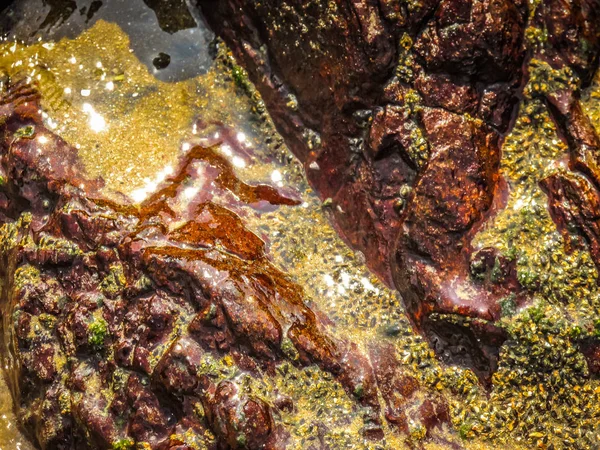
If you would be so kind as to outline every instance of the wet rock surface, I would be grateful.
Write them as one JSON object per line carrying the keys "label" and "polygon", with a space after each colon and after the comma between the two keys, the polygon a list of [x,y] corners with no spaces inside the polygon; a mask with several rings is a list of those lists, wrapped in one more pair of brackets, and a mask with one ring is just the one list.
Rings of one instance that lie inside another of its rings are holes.
{"label": "wet rock surface", "polygon": [[516,1],[467,1],[379,2],[221,1],[201,0],[196,2],[215,31],[227,42],[259,90],[277,128],[293,151],[303,162],[310,182],[330,207],[334,223],[350,245],[364,254],[371,269],[400,291],[415,327],[423,332],[442,359],[472,367],[484,381],[495,371],[498,350],[507,335],[499,324],[503,301],[509,297],[515,310],[530,304],[537,288],[517,274],[515,261],[497,253],[494,248],[475,247],[472,239],[504,209],[508,189],[499,171],[501,142],[510,129],[522,95],[543,100],[569,148],[567,176],[552,176],[540,182],[550,199],[550,211],[559,228],[582,236],[594,256],[597,252],[599,139],[580,103],[580,91],[590,83],[598,66],[600,31],[597,1],[543,1],[533,4]]}
{"label": "wet rock surface", "polygon": [[[377,76],[390,50],[368,26],[378,27],[377,19],[354,22],[351,6],[304,2],[292,12],[288,2],[270,16],[277,32],[291,35],[297,29],[281,27],[277,14],[287,19],[342,9],[342,21],[297,21],[300,35],[315,25],[325,37],[308,41],[305,52],[338,46],[322,66],[313,60],[319,77],[330,77],[296,93],[281,76],[264,80],[286,93],[278,124],[291,120],[308,150],[302,159],[314,185],[324,183],[322,208],[312,196],[300,207],[274,204],[295,202],[297,196],[271,187],[243,184],[230,169],[237,162],[236,132],[196,147],[181,130],[136,126],[132,134],[119,132],[102,100],[107,73],[115,94],[103,101],[111,104],[122,95],[147,99],[148,84],[99,50],[120,31],[112,27],[84,39],[98,45],[77,52],[67,44],[55,56],[44,54],[51,42],[29,48],[30,58],[14,56],[1,61],[11,74],[24,74],[15,64],[41,71],[40,91],[54,99],[66,88],[86,89],[109,131],[96,135],[125,144],[142,141],[141,160],[125,149],[118,168],[133,167],[153,178],[133,193],[144,201],[136,208],[127,199],[100,190],[101,183],[82,171],[74,146],[83,157],[86,170],[102,173],[108,186],[116,180],[108,172],[97,171],[110,146],[90,146],[86,139],[93,136],[84,117],[85,127],[65,126],[53,103],[42,102],[43,127],[35,89],[3,79],[2,161],[8,173],[3,188],[3,315],[10,353],[4,355],[20,422],[41,448],[595,448],[600,437],[598,373],[600,298],[594,264],[596,190],[587,146],[593,148],[599,88],[579,94],[593,73],[593,56],[575,57],[574,32],[559,32],[559,20],[566,20],[593,43],[593,22],[586,5],[560,9],[547,3],[535,4],[526,12],[523,44],[530,52],[514,54],[528,64],[528,85],[524,89],[505,80],[499,92],[486,93],[476,70],[435,62],[412,25],[395,25],[389,74]],[[418,247],[405,249],[430,278],[414,278],[423,289],[410,299],[434,298],[423,310],[415,328],[424,331],[430,345],[414,335],[396,295],[384,289],[362,266],[362,253],[354,255],[336,238],[322,211],[336,215],[335,221],[354,231],[356,249],[382,244],[367,255],[381,276],[389,264],[374,257],[379,252],[391,254],[394,274],[394,248],[360,229],[376,230],[392,242],[406,214]],[[380,5],[383,26],[422,8],[431,46],[440,50],[456,28],[464,34],[481,29],[448,25],[458,16],[462,24],[472,20],[466,6]],[[496,300],[500,320],[437,312],[437,294]],[[165,156],[152,148],[191,142],[175,172],[162,172],[158,194],[152,196],[155,172],[147,168]],[[374,57],[355,57],[356,71],[370,74],[358,79],[344,66],[344,38],[360,44],[362,38],[378,46]],[[179,96],[172,85],[143,123],[159,125],[152,113],[175,127],[186,115],[169,115],[163,106]],[[256,110],[264,115],[264,107],[242,69],[232,62],[225,79],[256,100]],[[489,380],[496,352],[506,335],[497,370],[485,390],[473,372],[435,360],[432,348],[443,360],[475,368],[481,379]],[[514,94],[525,97],[516,124],[499,155],[504,122],[509,130]],[[344,89],[335,104],[315,100],[310,111],[301,100]],[[366,209],[373,185],[392,209]],[[507,62],[481,53],[485,45],[462,37],[488,65]],[[60,62],[61,55],[77,60],[85,86],[73,81],[70,61]],[[287,169],[270,167],[259,179],[287,179]],[[440,291],[438,283],[452,269],[460,281]],[[446,236],[438,221],[458,220],[456,235]],[[327,127],[342,125],[333,141],[340,145],[324,145]],[[472,65],[464,55],[444,51],[443,59]],[[395,229],[379,219],[382,210],[399,219]],[[419,215],[431,215],[431,233],[419,227]],[[457,178],[457,186],[436,186],[437,177]],[[325,191],[356,178],[348,192]],[[270,59],[267,46],[258,47],[254,58]],[[295,45],[276,44],[284,56],[295,52]],[[299,170],[286,151],[275,157]],[[305,127],[293,114],[318,118]],[[328,25],[349,30],[348,34],[326,33]],[[577,163],[567,167],[567,141]],[[378,172],[398,182],[387,189]],[[349,148],[354,156],[342,160],[342,167],[335,160]],[[327,147],[331,158],[316,159],[321,148]],[[457,160],[468,173],[453,176]],[[422,175],[431,174],[420,192],[417,188]],[[491,176],[493,190],[478,186]],[[343,161],[351,161],[354,173],[346,173]],[[266,219],[252,222],[250,209]],[[376,10],[354,4],[360,14]],[[109,46],[129,54],[129,45]],[[459,203],[472,194],[481,201]],[[466,196],[461,183],[475,187]],[[325,177],[322,167],[338,167]],[[4,46],[5,55],[13,53],[12,43]],[[152,133],[172,136],[160,142]],[[564,40],[553,38],[551,47],[548,29]]]}
{"label": "wet rock surface", "polygon": [[[116,449],[285,448],[290,436],[279,419],[279,412],[295,408],[293,402],[281,395],[266,399],[248,393],[241,379],[274,372],[285,361],[300,367],[316,365],[339,382],[364,416],[364,438],[381,441],[387,422],[419,443],[428,440],[459,448],[447,434],[449,419],[447,402],[407,374],[391,350],[374,341],[367,353],[355,343],[332,336],[329,319],[304,305],[302,290],[269,262],[263,241],[246,229],[236,212],[243,204],[258,208],[298,204],[294,195],[267,185],[249,185],[236,178],[230,163],[213,149],[222,141],[189,149],[174,172],[140,206],[102,196],[102,180],[88,178],[75,150],[43,124],[37,91],[28,84],[5,81],[0,106],[2,188],[0,193],[2,277],[2,310],[7,371],[20,423],[42,449],[112,448]],[[238,375],[221,380],[207,364],[206,355],[226,356]],[[201,183],[193,201],[180,202],[194,183]],[[380,396],[385,399],[383,420]]]}

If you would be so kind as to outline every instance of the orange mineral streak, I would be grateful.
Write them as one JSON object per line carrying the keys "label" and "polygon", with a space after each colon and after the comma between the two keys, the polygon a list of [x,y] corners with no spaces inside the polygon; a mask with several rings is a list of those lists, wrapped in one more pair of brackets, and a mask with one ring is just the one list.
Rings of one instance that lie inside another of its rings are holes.
{"label": "orange mineral streak", "polygon": [[155,214],[160,211],[174,214],[165,203],[168,199],[174,199],[179,193],[179,189],[184,182],[192,176],[190,170],[193,163],[198,160],[204,161],[219,172],[214,181],[219,188],[230,191],[243,203],[251,204],[261,201],[266,201],[273,205],[298,205],[300,201],[283,196],[277,189],[270,186],[260,184],[255,186],[245,183],[238,178],[228,160],[224,157],[218,154],[215,147],[206,148],[201,146],[196,146],[185,155],[175,176],[168,179],[168,183],[141,204],[141,218]]}

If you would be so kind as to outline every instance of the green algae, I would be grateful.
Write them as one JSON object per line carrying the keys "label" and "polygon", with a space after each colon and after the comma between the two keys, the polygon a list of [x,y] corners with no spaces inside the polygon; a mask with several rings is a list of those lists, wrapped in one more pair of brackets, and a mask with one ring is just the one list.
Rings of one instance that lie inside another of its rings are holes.
{"label": "green algae", "polygon": [[135,444],[135,443],[132,439],[128,438],[124,438],[117,441],[113,442],[112,446],[112,450],[129,450],[134,448]]}
{"label": "green algae", "polygon": [[102,281],[100,285],[103,292],[106,296],[110,298],[114,297],[120,293],[125,286],[127,282],[124,272],[124,267],[120,264],[114,264],[109,267],[109,272]]}
{"label": "green algae", "polygon": [[102,318],[95,318],[88,326],[88,342],[93,348],[100,349],[104,346],[108,331],[108,325],[106,321]]}

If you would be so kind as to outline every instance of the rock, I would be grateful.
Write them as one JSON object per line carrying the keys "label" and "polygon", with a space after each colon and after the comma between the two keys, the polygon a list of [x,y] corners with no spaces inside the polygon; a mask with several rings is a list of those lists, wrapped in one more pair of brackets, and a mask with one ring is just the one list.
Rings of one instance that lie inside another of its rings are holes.
{"label": "rock", "polygon": [[[492,249],[473,249],[472,238],[498,212],[507,189],[499,171],[501,139],[510,130],[526,75],[523,68],[539,60],[550,67],[543,73],[572,70],[582,83],[563,86],[559,80],[541,94],[571,148],[571,169],[587,176],[599,188],[599,139],[579,103],[579,89],[589,83],[596,70],[600,51],[599,1],[541,1],[528,24],[528,2],[505,0],[435,0],[412,3],[407,7],[396,1],[309,2],[297,1],[196,0],[199,7],[215,32],[225,40],[260,92],[279,132],[296,156],[306,165],[308,179],[323,199],[331,199],[333,222],[350,246],[363,253],[370,268],[401,293],[415,327],[424,334],[444,361],[472,366],[484,381],[490,380],[505,333],[497,324],[501,315],[500,300],[510,294],[517,309],[530,303],[531,295],[517,280],[515,264],[503,260],[502,277],[490,276],[497,258]],[[549,39],[525,39],[527,25],[543,34],[546,29]],[[293,111],[285,105],[290,94],[298,100]],[[400,194],[404,185],[412,188],[408,197]],[[305,136],[318,135],[318,146]],[[546,189],[553,189],[558,183],[547,181]]]}
{"label": "rock", "polygon": [[[37,92],[27,85],[10,85],[0,100],[0,165],[5,181],[0,188],[3,200],[0,210],[0,275],[3,287],[0,307],[6,328],[4,346],[11,362],[8,373],[20,422],[42,449],[132,449],[172,449],[205,448],[284,449],[290,435],[276,414],[295,408],[292,401],[277,394],[268,399],[247,392],[243,384],[244,377],[261,378],[287,361],[300,367],[316,365],[337,379],[369,424],[363,434],[374,441],[384,438],[379,393],[378,366],[352,342],[335,338],[323,315],[305,306],[302,290],[269,262],[263,241],[245,227],[235,210],[242,205],[297,205],[299,200],[268,185],[249,185],[236,178],[231,165],[212,147],[194,147],[183,157],[175,173],[139,206],[103,196],[102,181],[88,178],[75,150],[43,125]],[[424,406],[414,413],[433,440],[442,421],[446,427],[449,420],[437,406]],[[225,360],[237,375],[219,378],[214,361]],[[187,186],[203,182],[196,199],[183,201]]]}

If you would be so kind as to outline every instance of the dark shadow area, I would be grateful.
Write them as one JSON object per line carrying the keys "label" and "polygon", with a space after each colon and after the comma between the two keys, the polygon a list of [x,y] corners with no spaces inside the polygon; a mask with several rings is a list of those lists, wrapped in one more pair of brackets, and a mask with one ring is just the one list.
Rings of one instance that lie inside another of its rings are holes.
{"label": "dark shadow area", "polygon": [[144,3],[155,12],[160,28],[164,31],[172,34],[182,30],[196,27],[196,23],[187,6],[185,0],[144,0]]}

